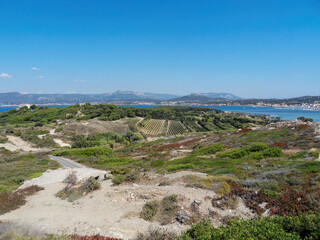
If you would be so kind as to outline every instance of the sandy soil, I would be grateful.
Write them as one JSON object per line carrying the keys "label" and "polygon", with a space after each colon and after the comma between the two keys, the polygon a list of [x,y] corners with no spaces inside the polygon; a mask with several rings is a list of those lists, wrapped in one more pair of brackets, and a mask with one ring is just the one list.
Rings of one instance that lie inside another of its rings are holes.
{"label": "sandy soil", "polygon": [[29,151],[38,152],[42,151],[46,151],[49,149],[39,148],[33,148],[30,144],[23,140],[19,137],[13,136],[7,136],[8,140],[6,143],[2,144],[0,144],[0,147],[4,147],[9,150],[12,151],[24,151],[28,152]]}
{"label": "sandy soil", "polygon": [[126,134],[129,130],[128,124],[124,124],[120,122],[112,121],[101,121],[94,119],[91,120],[78,122],[72,122],[68,123],[64,126],[64,130],[67,131],[76,133],[77,135],[82,134],[83,134],[87,135],[100,133],[105,132],[113,132],[121,134]]}
{"label": "sandy soil", "polygon": [[[116,186],[112,186],[111,180],[103,181],[101,189],[85,196],[82,198],[72,203],[55,197],[54,195],[65,186],[64,184],[56,181],[43,183],[44,180],[38,179],[38,183],[45,187],[45,190],[39,192],[35,195],[28,198],[27,204],[16,210],[0,216],[0,220],[11,221],[27,224],[38,228],[48,233],[62,233],[69,234],[76,233],[81,235],[90,234],[100,234],[105,236],[122,238],[123,239],[131,239],[139,232],[145,231],[151,226],[160,226],[159,224],[147,222],[139,217],[139,213],[146,202],[152,199],[160,199],[171,194],[177,194],[179,197],[179,206],[183,209],[189,208],[191,203],[196,199],[202,200],[200,211],[203,216],[208,215],[208,207],[213,209],[222,216],[229,215],[238,215],[251,218],[252,214],[241,202],[236,210],[223,210],[212,208],[211,202],[208,198],[217,195],[212,191],[185,187],[183,183],[178,181],[173,183],[169,186],[158,186],[154,181],[146,182],[143,184],[135,184]],[[179,232],[184,230],[189,227],[175,222],[165,226],[165,228]],[[168,179],[176,179],[186,174],[184,173],[176,173],[178,174],[168,176]],[[213,220],[215,226],[221,223],[217,220]],[[55,170],[58,176],[60,170]]]}
{"label": "sandy soil", "polygon": [[74,169],[66,168],[62,168],[55,170],[48,170],[44,173],[40,177],[29,180],[19,187],[19,189],[21,189],[34,185],[36,185],[44,187],[49,184],[58,183],[62,183],[66,176],[72,172],[75,172],[79,180],[80,181],[81,181],[90,177],[91,176],[98,177],[98,175],[100,179],[103,179],[105,175],[108,177],[108,175],[107,171],[104,171],[96,169],[84,167],[82,168],[72,168]]}
{"label": "sandy soil", "polygon": [[70,144],[65,142],[60,139],[56,138],[54,138],[54,142],[60,146],[61,147],[71,147],[71,145]]}

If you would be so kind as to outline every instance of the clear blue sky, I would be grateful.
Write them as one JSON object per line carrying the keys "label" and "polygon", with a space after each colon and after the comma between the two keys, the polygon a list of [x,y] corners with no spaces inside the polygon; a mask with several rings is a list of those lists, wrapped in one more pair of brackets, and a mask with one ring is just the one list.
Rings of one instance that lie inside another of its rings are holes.
{"label": "clear blue sky", "polygon": [[289,97],[307,95],[320,95],[320,0],[147,0],[54,0],[50,1],[38,0],[0,0],[0,92],[18,91],[23,92],[64,93],[68,92],[87,93],[101,93],[119,90],[126,90],[183,94],[194,92],[229,92],[242,97]]}

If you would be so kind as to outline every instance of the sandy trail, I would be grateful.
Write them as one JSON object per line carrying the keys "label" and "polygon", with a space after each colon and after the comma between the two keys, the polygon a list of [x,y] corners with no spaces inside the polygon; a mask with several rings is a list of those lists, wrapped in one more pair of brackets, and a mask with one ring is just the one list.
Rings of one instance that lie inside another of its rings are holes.
{"label": "sandy trail", "polygon": [[71,147],[71,145],[70,144],[65,142],[60,139],[56,138],[53,139],[55,143],[59,145],[61,147]]}
{"label": "sandy trail", "polygon": [[41,176],[37,178],[32,179],[25,182],[18,188],[21,189],[34,185],[36,185],[46,187],[46,185],[57,183],[62,183],[66,176],[72,172],[75,172],[79,180],[84,180],[90,177],[90,176],[99,177],[99,179],[104,179],[105,176],[109,176],[109,174],[105,171],[89,168],[78,168],[74,169],[66,168],[59,168],[61,169],[53,170],[48,170]]}
{"label": "sandy trail", "polygon": [[8,140],[6,143],[2,144],[0,144],[0,147],[3,147],[9,150],[10,151],[24,151],[28,152],[29,151],[38,152],[42,151],[46,151],[49,149],[39,148],[34,148],[28,143],[20,138],[21,137],[12,136],[8,135],[10,136],[7,136]]}
{"label": "sandy trail", "polygon": [[[202,200],[201,209],[201,213],[205,215],[211,206],[211,201],[206,197],[216,195],[213,191],[201,189],[187,188],[182,182],[175,182],[168,186],[159,186],[153,182],[149,182],[144,184],[135,184],[116,186],[112,186],[111,180],[102,181],[102,188],[99,190],[84,196],[80,199],[72,203],[55,197],[54,195],[66,185],[60,182],[51,182],[41,183],[46,189],[28,198],[27,204],[16,210],[0,216],[0,220],[7,221],[12,221],[33,226],[48,233],[55,233],[87,235],[100,234],[104,236],[115,237],[126,239],[131,239],[139,232],[144,232],[151,226],[161,226],[157,223],[151,223],[140,218],[139,213],[146,202],[152,199],[161,199],[165,196],[176,194],[179,196],[179,206],[184,209],[188,208],[195,198]],[[223,210],[215,209],[220,215],[240,215],[246,217],[251,217],[252,215],[242,202],[236,210]],[[186,230],[189,227],[175,222],[165,226],[165,228],[179,232]],[[181,177],[181,173],[169,177],[169,179],[173,179],[177,177]]]}

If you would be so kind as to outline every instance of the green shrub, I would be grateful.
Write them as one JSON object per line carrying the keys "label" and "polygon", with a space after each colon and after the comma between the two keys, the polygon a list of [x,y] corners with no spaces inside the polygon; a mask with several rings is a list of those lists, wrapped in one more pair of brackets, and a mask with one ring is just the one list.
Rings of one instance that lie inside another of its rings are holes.
{"label": "green shrub", "polygon": [[126,165],[135,161],[134,159],[126,157],[121,157],[119,158],[112,158],[98,161],[97,164],[101,165],[114,166],[119,166]]}
{"label": "green shrub", "polygon": [[140,217],[147,221],[153,221],[159,209],[159,202],[155,200],[153,201],[147,202],[144,206],[140,214]]}
{"label": "green shrub", "polygon": [[230,150],[217,154],[217,157],[221,158],[242,159],[240,158],[254,159],[258,160],[271,157],[281,157],[282,155],[282,150],[279,148],[274,147],[270,148],[267,144],[261,143],[255,143],[243,147]]}
{"label": "green shrub", "polygon": [[226,226],[215,228],[212,226],[209,220],[203,220],[197,224],[194,225],[177,239],[182,240],[227,240],[232,239],[237,240],[248,239],[285,240],[315,240],[320,239],[320,212],[307,214],[296,216],[275,217],[273,218],[269,217],[247,220],[232,220],[228,222]]}
{"label": "green shrub", "polygon": [[311,118],[306,118],[302,116],[300,117],[298,117],[297,120],[299,120],[303,122],[313,122],[313,119]]}
{"label": "green shrub", "polygon": [[21,136],[22,139],[31,143],[35,146],[40,148],[47,147],[56,147],[56,143],[54,141],[52,136],[44,136],[43,138],[39,138],[38,135],[45,134],[49,132],[47,131],[40,131],[28,130],[24,132],[23,132]]}
{"label": "green shrub", "polygon": [[146,203],[143,208],[140,214],[140,217],[148,221],[157,221],[161,223],[162,225],[170,223],[174,218],[178,209],[177,200],[177,195],[174,194],[169,196],[164,197],[161,201],[158,201],[154,200]]}
{"label": "green shrub", "polygon": [[6,143],[8,140],[8,138],[4,137],[0,137],[0,144]]}
{"label": "green shrub", "polygon": [[123,175],[117,175],[112,178],[112,183],[116,185],[120,185],[121,184],[125,181],[126,177]]}
{"label": "green shrub", "polygon": [[42,172],[35,172],[33,173],[28,177],[32,179],[34,178],[37,178],[41,176],[42,176]]}
{"label": "green shrub", "polygon": [[66,186],[65,188],[59,191],[55,194],[55,196],[62,199],[63,200],[69,200],[67,201],[71,202],[75,201],[82,197],[84,192],[81,189],[77,188],[73,188],[69,186]]}
{"label": "green shrub", "polygon": [[298,169],[305,173],[319,173],[320,171],[320,162],[315,161],[313,162],[308,162],[304,163],[299,166],[298,165]]}
{"label": "green shrub", "polygon": [[70,156],[89,157],[94,157],[92,156],[98,157],[103,156],[109,158],[115,157],[115,155],[111,149],[107,147],[90,147],[86,148],[74,149],[69,149],[61,150],[54,152],[54,155],[57,156]]}
{"label": "green shrub", "polygon": [[177,200],[178,196],[174,194],[172,194],[172,195],[164,197],[161,202],[161,208],[158,220],[162,225],[170,223],[175,216],[178,209]]}
{"label": "green shrub", "polygon": [[48,165],[50,162],[51,161],[47,159],[43,159],[39,161],[36,163],[39,165]]}
{"label": "green shrub", "polygon": [[128,182],[136,182],[140,181],[141,177],[140,173],[137,171],[133,171],[128,173],[125,175],[125,181]]}
{"label": "green shrub", "polygon": [[[70,182],[66,182],[68,185],[63,189],[56,193],[55,196],[60,198],[64,200],[68,200],[68,201],[72,202],[80,198],[85,194],[89,192],[91,192],[100,189],[101,185],[99,181],[97,181],[94,177],[90,177],[84,181],[81,186],[77,187],[74,187],[74,184],[70,184]],[[67,181],[71,180],[69,179],[65,180]],[[73,178],[73,177],[74,176],[70,177]]]}
{"label": "green shrub", "polygon": [[192,153],[194,155],[202,156],[203,155],[211,155],[223,150],[224,150],[224,145],[220,143],[216,144],[214,144],[209,146],[203,147],[201,147],[198,149],[193,150]]}
{"label": "green shrub", "polygon": [[302,151],[300,152],[299,152],[292,156],[290,156],[290,159],[294,160],[301,159],[310,158],[308,157],[315,158],[319,158],[319,152],[311,151],[312,152],[308,151]]}
{"label": "green shrub", "polygon": [[279,196],[279,192],[278,194],[277,192],[266,189],[264,189],[263,192],[266,196],[270,197],[274,197],[275,198]]}
{"label": "green shrub", "polygon": [[84,181],[84,182],[81,187],[84,191],[89,192],[90,192],[100,189],[101,185],[100,182],[93,177],[92,176],[90,177]]}
{"label": "green shrub", "polygon": [[280,157],[282,156],[282,149],[276,147],[272,147],[274,148],[271,148],[249,155],[249,159],[250,158],[254,159],[259,160],[267,158],[271,158]]}
{"label": "green shrub", "polygon": [[286,232],[281,225],[269,218],[253,220],[242,220],[238,221],[232,220],[229,221],[227,226],[223,227],[215,228],[211,225],[209,221],[202,221],[197,224],[192,226],[190,230],[189,230],[178,239],[182,240],[202,240],[206,239],[215,240],[246,239],[260,239],[273,240],[271,239],[280,240],[296,240],[300,239],[298,235],[294,233]]}
{"label": "green shrub", "polygon": [[169,171],[173,171],[182,170],[194,169],[194,166],[192,164],[186,163],[188,164],[178,164],[170,166],[168,166],[165,168]]}

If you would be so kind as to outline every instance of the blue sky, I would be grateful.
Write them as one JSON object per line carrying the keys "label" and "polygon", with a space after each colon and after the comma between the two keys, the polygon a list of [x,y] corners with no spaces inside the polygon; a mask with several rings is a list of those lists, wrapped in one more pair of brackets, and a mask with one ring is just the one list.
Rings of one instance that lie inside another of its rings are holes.
{"label": "blue sky", "polygon": [[0,0],[0,92],[17,91],[21,92],[64,93],[70,92],[85,93],[101,93],[119,90],[171,93],[183,95],[193,92],[229,92],[242,97],[290,97],[306,95],[320,95],[320,2],[316,0],[157,0],[58,0],[51,1],[34,0]]}

